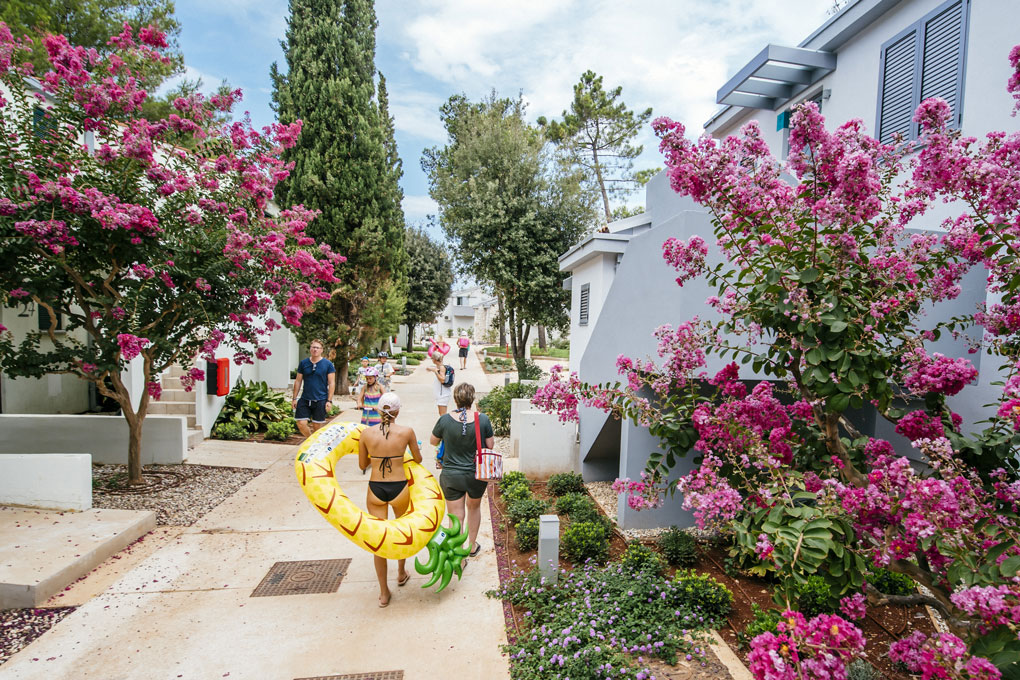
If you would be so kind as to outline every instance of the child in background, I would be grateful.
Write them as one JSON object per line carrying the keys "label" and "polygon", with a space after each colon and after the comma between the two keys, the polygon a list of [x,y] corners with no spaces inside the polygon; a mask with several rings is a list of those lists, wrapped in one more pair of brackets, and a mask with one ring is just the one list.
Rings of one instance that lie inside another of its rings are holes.
{"label": "child in background", "polygon": [[361,390],[367,383],[365,373],[369,366],[370,358],[364,355],[361,359],[361,365],[357,371],[357,382],[353,390],[353,394],[360,394]]}

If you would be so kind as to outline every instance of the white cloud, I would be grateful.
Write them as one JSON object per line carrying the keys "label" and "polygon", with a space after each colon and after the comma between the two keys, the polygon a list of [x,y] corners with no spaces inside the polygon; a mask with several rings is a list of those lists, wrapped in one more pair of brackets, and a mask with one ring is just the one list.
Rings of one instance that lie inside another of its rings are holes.
{"label": "white cloud", "polygon": [[[400,87],[391,92],[389,106],[389,110],[394,119],[396,130],[428,142],[441,143],[448,137],[439,117],[439,107],[447,99],[436,94],[408,88]],[[392,84],[388,84],[388,89],[394,88]]]}
{"label": "white cloud", "polygon": [[402,202],[402,206],[405,216],[405,221],[410,224],[423,223],[428,215],[437,215],[439,210],[438,205],[432,198],[426,195],[409,195],[404,197]]}
{"label": "white cloud", "polygon": [[208,96],[214,94],[222,81],[222,77],[213,75],[199,70],[191,66],[185,65],[184,73],[167,80],[162,84],[157,92],[158,95],[162,95],[171,90],[177,87],[184,81],[201,81],[201,86],[199,90],[202,94]]}

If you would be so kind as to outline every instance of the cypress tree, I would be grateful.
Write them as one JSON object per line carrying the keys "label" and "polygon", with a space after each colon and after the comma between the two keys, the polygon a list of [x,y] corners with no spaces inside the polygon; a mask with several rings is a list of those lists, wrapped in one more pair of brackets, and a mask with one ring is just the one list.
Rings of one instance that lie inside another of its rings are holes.
{"label": "cypress tree", "polygon": [[322,213],[309,227],[308,235],[348,257],[340,272],[342,283],[333,290],[331,299],[305,318],[298,334],[303,343],[319,336],[334,348],[341,392],[347,389],[347,362],[375,338],[373,330],[363,326],[363,318],[378,314],[403,273],[403,218],[398,195],[393,189],[393,168],[386,137],[387,125],[375,96],[375,31],[377,23],[372,0],[290,0],[287,33],[282,43],[288,72],[282,74],[274,62],[271,71],[274,109],[283,124],[302,119],[304,128],[296,146],[284,155],[295,166],[290,176],[279,188],[276,199],[286,206],[302,204]]}

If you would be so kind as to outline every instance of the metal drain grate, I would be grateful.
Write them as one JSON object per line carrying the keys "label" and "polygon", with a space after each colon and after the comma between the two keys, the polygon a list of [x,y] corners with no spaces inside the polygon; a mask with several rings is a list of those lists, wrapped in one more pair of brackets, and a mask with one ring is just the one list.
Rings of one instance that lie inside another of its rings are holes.
{"label": "metal drain grate", "polygon": [[303,594],[331,593],[337,590],[351,563],[351,559],[334,559],[330,560],[319,560],[276,562],[262,581],[249,596],[258,597]]}
{"label": "metal drain grate", "polygon": [[396,671],[386,671],[350,674],[339,675],[319,676],[304,678],[299,678],[294,680],[403,680],[404,674],[402,670]]}

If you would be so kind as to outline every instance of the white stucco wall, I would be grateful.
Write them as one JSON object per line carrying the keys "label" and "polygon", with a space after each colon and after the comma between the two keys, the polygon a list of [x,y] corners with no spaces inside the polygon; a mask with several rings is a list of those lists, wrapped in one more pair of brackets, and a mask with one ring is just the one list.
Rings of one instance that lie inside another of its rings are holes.
{"label": "white stucco wall", "polygon": [[[592,332],[598,320],[604,302],[615,276],[617,255],[613,253],[601,253],[578,265],[572,272],[570,316],[571,323],[570,332],[571,345],[569,366],[571,371],[579,370],[580,361],[591,337]],[[588,324],[581,325],[579,316],[581,289],[584,284],[589,284],[589,309]]]}
{"label": "white stucco wall", "polygon": [[92,507],[92,456],[87,454],[0,454],[0,505],[13,505],[65,511],[83,511]]}

